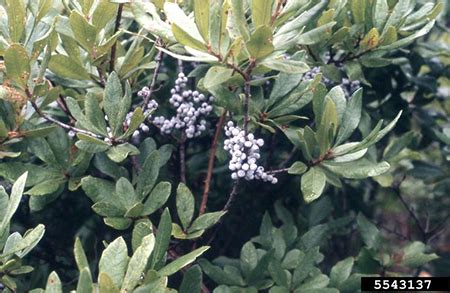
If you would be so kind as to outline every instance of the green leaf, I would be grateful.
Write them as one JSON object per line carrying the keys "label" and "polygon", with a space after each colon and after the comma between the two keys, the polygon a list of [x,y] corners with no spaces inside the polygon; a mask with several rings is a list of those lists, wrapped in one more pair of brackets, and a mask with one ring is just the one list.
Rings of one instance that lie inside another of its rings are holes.
{"label": "green leaf", "polygon": [[[175,3],[165,2],[164,6],[164,10],[168,20],[172,23],[172,29],[177,30],[177,33],[182,33],[185,37],[189,39],[190,42],[196,44],[194,47],[195,49],[199,45],[205,49],[204,41],[194,21],[185,15],[182,9]],[[174,33],[176,35],[175,30]]]}
{"label": "green leaf", "polygon": [[184,183],[180,183],[177,189],[176,201],[177,213],[182,225],[185,231],[190,225],[194,214],[195,206],[195,201],[194,197],[188,187]]}
{"label": "green leaf", "polygon": [[240,254],[240,267],[244,275],[248,278],[248,276],[253,269],[257,266],[258,262],[258,254],[255,246],[251,241],[247,241],[242,247]]}
{"label": "green leaf", "polygon": [[192,293],[201,292],[202,276],[202,272],[199,266],[195,265],[190,268],[185,272],[184,273],[182,282],[179,288],[179,293]]}
{"label": "green leaf", "polygon": [[308,65],[304,62],[302,61],[290,60],[292,59],[287,60],[282,57],[281,58],[273,59],[268,58],[261,62],[261,65],[265,66],[273,70],[291,74],[296,74],[308,72],[310,69]]}
{"label": "green leaf", "polygon": [[231,9],[231,14],[230,19],[232,24],[238,29],[240,36],[242,36],[243,40],[246,41],[250,39],[250,34],[246,18],[244,6],[244,1],[242,0],[232,0],[230,1]]}
{"label": "green leaf", "polygon": [[179,270],[195,261],[198,256],[202,255],[205,251],[209,249],[209,246],[203,246],[189,253],[178,258],[167,265],[158,271],[159,274],[163,276],[169,276],[179,271]]}
{"label": "green leaf", "polygon": [[205,213],[194,220],[192,224],[188,229],[188,233],[192,233],[201,230],[205,230],[216,224],[220,219],[226,212],[222,211],[219,212]]}
{"label": "green leaf", "polygon": [[361,160],[343,163],[336,163],[329,161],[325,161],[323,164],[326,168],[335,173],[345,178],[352,179],[365,179],[363,178],[378,176],[385,173],[390,169],[390,164],[384,161],[379,163],[374,163],[364,159]]}
{"label": "green leaf", "polygon": [[93,285],[92,278],[90,273],[89,268],[86,267],[80,271],[80,274],[78,280],[76,291],[78,293],[92,293],[93,291]]}
{"label": "green leaf", "polygon": [[171,184],[168,182],[159,182],[155,187],[150,194],[146,201],[145,201],[143,210],[141,214],[141,216],[147,216],[152,214],[163,206],[167,201],[170,195],[171,191]]}
{"label": "green leaf", "polygon": [[402,150],[410,145],[413,140],[417,137],[417,133],[413,131],[409,131],[398,138],[394,138],[392,142],[387,146],[383,154],[383,159],[384,157],[387,161],[393,158],[402,151]]}
{"label": "green leaf", "polygon": [[32,196],[41,196],[50,194],[56,192],[62,184],[66,183],[62,180],[51,179],[51,180],[44,181],[36,185],[25,193],[26,194]]}
{"label": "green leaf", "polygon": [[119,289],[115,286],[110,276],[105,273],[100,273],[98,277],[98,281],[99,293],[119,293]]}
{"label": "green leaf", "polygon": [[79,64],[75,62],[70,58],[64,55],[53,55],[50,60],[48,65],[49,69],[57,75],[65,78],[79,80],[89,80],[91,79],[89,74],[84,67]]}
{"label": "green leaf", "polygon": [[69,21],[74,35],[76,40],[89,54],[93,53],[92,51],[96,41],[97,36],[97,32],[96,28],[87,21],[80,13],[75,10],[74,9],[70,15]]}
{"label": "green leaf", "polygon": [[144,237],[152,233],[153,231],[152,224],[149,219],[145,219],[138,222],[136,222],[132,233],[132,245],[133,253],[140,246]]}
{"label": "green leaf", "polygon": [[421,242],[416,241],[411,243],[406,247],[404,248],[403,253],[403,257],[400,265],[414,268],[418,268],[434,260],[440,258],[434,253],[428,254],[424,253],[426,250],[426,245]]}
{"label": "green leaf", "polygon": [[[7,77],[16,83],[23,88],[26,86],[30,73],[30,60],[27,52],[21,45],[17,44],[13,44],[4,52],[4,60],[6,69]],[[20,7],[20,4],[16,5]]]}
{"label": "green leaf", "polygon": [[309,203],[320,197],[325,187],[326,183],[326,176],[323,171],[316,167],[312,167],[309,171],[304,174],[301,179],[301,189],[303,196],[304,200]]}
{"label": "green leaf", "polygon": [[331,34],[333,26],[337,23],[333,21],[326,24],[313,29],[307,32],[302,34],[296,39],[296,43],[300,45],[311,45],[327,40]]}
{"label": "green leaf", "polygon": [[194,11],[195,21],[198,29],[200,33],[204,40],[208,43],[209,41],[209,22],[210,12],[209,14],[210,5],[209,0],[205,1],[206,0],[194,0]]}
{"label": "green leaf", "polygon": [[103,219],[105,224],[117,230],[124,230],[128,229],[131,224],[132,224],[132,220],[127,218],[112,217],[108,217]]}
{"label": "green leaf", "polygon": [[331,270],[330,275],[330,286],[333,287],[337,287],[349,278],[350,275],[354,264],[354,259],[353,257],[349,257],[336,263]]}
{"label": "green leaf", "polygon": [[359,231],[364,242],[368,248],[371,248],[376,249],[380,246],[381,242],[381,236],[380,232],[377,227],[366,218],[363,214],[359,213],[357,217],[357,223]]}
{"label": "green leaf", "polygon": [[26,8],[23,0],[6,0],[5,2],[6,6],[6,10],[8,18],[8,22],[9,34],[12,42],[19,42],[25,30],[26,18]]}
{"label": "green leaf", "polygon": [[257,283],[260,279],[261,280],[269,265],[274,254],[274,249],[272,249],[267,252],[259,259],[258,263],[254,269],[250,272],[247,278],[247,281],[249,285],[253,285]]}
{"label": "green leaf", "polygon": [[275,0],[252,0],[252,19],[254,27],[257,28],[261,26],[269,26],[271,25],[272,13],[272,9],[274,1]]}
{"label": "green leaf", "polygon": [[95,95],[88,93],[85,100],[85,105],[84,110],[85,108],[86,117],[92,125],[96,127],[98,132],[106,137],[107,133],[107,128],[106,123],[104,119],[104,114],[100,107],[100,101]]}
{"label": "green leaf", "polygon": [[319,126],[317,132],[316,137],[319,144],[320,151],[320,155],[324,155],[330,148],[332,146],[337,128],[338,129],[339,119],[336,105],[331,97],[326,97],[324,107]]}
{"label": "green leaf", "polygon": [[362,94],[363,90],[359,88],[352,96],[346,108],[342,119],[342,123],[339,129],[335,142],[335,146],[339,145],[350,137],[359,124],[361,118],[362,98]]}
{"label": "green leaf", "polygon": [[366,6],[366,0],[351,0],[351,10],[354,22],[354,23],[359,24],[363,23],[365,22]]}
{"label": "green leaf", "polygon": [[376,4],[373,7],[373,23],[375,27],[378,31],[383,31],[383,29],[387,20],[389,13],[389,7],[387,1],[388,0],[376,0]]}
{"label": "green leaf", "polygon": [[146,118],[141,107],[137,107],[134,111],[131,117],[130,123],[127,130],[126,131],[122,137],[126,138],[127,137],[131,136],[134,132],[134,131],[138,129],[140,125],[144,122]]}
{"label": "green leaf", "polygon": [[118,75],[113,71],[108,78],[105,88],[104,93],[103,102],[104,110],[108,119],[109,124],[111,127],[113,134],[118,133],[118,127],[122,128],[123,118],[121,120],[120,114],[123,91],[122,86]]}
{"label": "green leaf", "polygon": [[247,49],[249,52],[252,58],[260,59],[269,55],[274,51],[274,47],[272,43],[272,31],[269,27],[265,26],[261,26],[254,31],[251,36],[249,41],[246,44]]}
{"label": "green leaf", "polygon": [[172,25],[172,31],[175,37],[179,43],[185,46],[201,51],[206,51],[206,46],[200,41],[196,39],[190,35],[177,25],[174,22]]}
{"label": "green leaf", "polygon": [[155,245],[154,250],[150,259],[149,268],[154,269],[159,269],[160,265],[164,260],[165,255],[169,245],[172,232],[172,222],[169,210],[166,208],[163,213],[160,220],[157,231]]}
{"label": "green leaf", "polygon": [[120,287],[126,271],[128,263],[128,257],[127,246],[123,238],[119,237],[108,245],[104,250],[100,258],[99,265],[99,274],[104,273],[108,275],[111,279],[116,287]]}
{"label": "green leaf", "polygon": [[134,156],[139,155],[139,150],[133,145],[129,143],[125,143],[109,148],[106,153],[109,158],[113,161],[117,163],[119,163],[123,161],[129,156]]}
{"label": "green leaf", "polygon": [[226,82],[231,78],[233,74],[233,70],[232,69],[220,66],[212,66],[208,71],[205,76],[203,80],[203,84],[207,89],[216,87]]}
{"label": "green leaf", "polygon": [[10,220],[11,220],[13,215],[16,211],[20,203],[27,178],[29,172],[25,172],[27,173],[22,174],[15,182],[12,188],[11,195],[6,209],[6,213],[3,216],[2,221],[0,225],[0,235],[4,235],[3,234],[5,230],[9,225]]}
{"label": "green leaf", "polygon": [[123,207],[127,209],[131,208],[134,204],[136,204],[139,200],[136,194],[133,186],[129,180],[123,177],[116,182],[115,196],[116,195],[119,201],[114,204],[119,204]]}
{"label": "green leaf", "polygon": [[74,255],[77,266],[79,271],[81,271],[85,268],[87,268],[89,271],[89,264],[86,256],[81,242],[79,238],[77,237],[75,241],[74,248]]}
{"label": "green leaf", "polygon": [[294,163],[293,164],[288,170],[288,172],[289,174],[300,175],[306,172],[307,170],[307,166],[303,163],[299,161],[298,161]]}
{"label": "green leaf", "polygon": [[47,282],[45,290],[45,293],[62,293],[62,286],[61,281],[59,277],[56,272],[53,271],[49,276]]}
{"label": "green leaf", "polygon": [[132,292],[139,282],[141,278],[141,276],[145,269],[150,256],[155,246],[155,238],[152,233],[142,239],[142,242],[130,259],[126,273],[121,288],[121,292]]}
{"label": "green leaf", "polygon": [[153,188],[156,182],[157,178],[159,174],[160,164],[159,165],[160,160],[159,151],[154,151],[146,158],[141,171],[137,179],[136,186],[136,190],[138,197],[143,199]]}
{"label": "green leaf", "polygon": [[92,16],[92,23],[96,28],[98,32],[105,28],[108,23],[113,21],[116,18],[118,5],[116,4],[111,3],[111,1],[99,1],[99,2]]}

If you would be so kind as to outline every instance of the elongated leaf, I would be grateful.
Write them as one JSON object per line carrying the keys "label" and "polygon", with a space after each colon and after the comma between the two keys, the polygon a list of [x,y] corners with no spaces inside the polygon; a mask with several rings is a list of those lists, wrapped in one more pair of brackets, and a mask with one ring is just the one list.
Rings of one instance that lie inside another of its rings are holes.
{"label": "elongated leaf", "polygon": [[177,213],[182,225],[185,230],[189,227],[193,217],[194,213],[195,205],[195,201],[194,197],[188,187],[184,183],[180,183],[177,189],[176,204],[177,209]]}
{"label": "elongated leaf", "polygon": [[325,162],[322,164],[328,168],[331,171],[345,178],[354,179],[363,179],[369,177],[377,176],[382,174],[388,171],[390,167],[389,163],[385,162],[375,163],[362,159],[362,160],[344,163]]}
{"label": "elongated leaf", "polygon": [[144,204],[144,208],[141,215],[144,216],[150,215],[163,206],[167,201],[170,195],[171,191],[171,184],[167,182],[159,182],[152,191],[147,199]]}
{"label": "elongated leaf", "polygon": [[179,291],[181,293],[196,293],[201,291],[202,276],[202,272],[200,267],[198,265],[194,265],[196,266],[193,266],[184,273],[182,282],[180,286]]}
{"label": "elongated leaf", "polygon": [[160,165],[159,163],[160,159],[158,151],[153,151],[145,160],[144,164],[143,164],[141,172],[137,179],[136,187],[136,191],[139,198],[145,198],[146,195],[150,193],[154,186],[156,182],[157,178],[159,174]]}
{"label": "elongated leaf", "polygon": [[178,258],[167,265],[158,271],[159,274],[163,276],[169,276],[177,272],[184,267],[191,263],[195,261],[198,256],[202,255],[205,251],[209,249],[209,246],[203,246],[189,253]]}
{"label": "elongated leaf", "polygon": [[12,42],[19,42],[22,36],[25,29],[26,19],[26,8],[23,0],[5,0],[6,8],[8,18],[8,25],[10,37]]}
{"label": "elongated leaf", "polygon": [[26,86],[30,73],[30,62],[28,54],[22,46],[18,44],[12,44],[5,52],[4,57],[7,76],[10,79],[15,82],[22,87]]}
{"label": "elongated leaf", "polygon": [[325,187],[326,183],[326,176],[322,170],[317,167],[313,167],[301,177],[301,192],[302,190],[304,200],[309,203],[320,197]]}
{"label": "elongated leaf", "polygon": [[61,281],[59,277],[56,272],[53,271],[49,276],[47,282],[45,290],[46,293],[62,293],[62,286]]}
{"label": "elongated leaf", "polygon": [[272,43],[272,31],[269,27],[265,26],[261,26],[252,34],[250,40],[245,44],[251,56],[256,59],[260,59],[269,55],[274,51],[274,47]]}
{"label": "elongated leaf", "polygon": [[208,213],[204,214],[195,219],[191,226],[188,230],[189,234],[200,230],[205,230],[209,228],[218,222],[220,219],[226,212],[220,211],[222,212],[218,212]]}
{"label": "elongated leaf", "polygon": [[359,124],[361,116],[362,100],[362,96],[363,90],[359,89],[354,93],[349,101],[342,119],[342,124],[339,130],[336,138],[335,145],[339,145],[350,137]]}
{"label": "elongated leaf", "polygon": [[252,17],[255,28],[257,28],[260,26],[270,26],[271,22],[272,14],[272,9],[274,1],[275,0],[252,0]]}
{"label": "elongated leaf", "polygon": [[246,41],[250,39],[250,34],[245,14],[244,5],[244,1],[242,0],[230,0],[231,8],[232,13],[230,19],[232,23],[238,30],[244,41]]}
{"label": "elongated leaf", "polygon": [[158,269],[163,261],[165,255],[169,244],[172,231],[172,222],[170,214],[168,209],[166,208],[163,213],[161,217],[160,222],[158,226],[156,237],[154,250],[150,260],[149,267],[153,269]]}
{"label": "elongated leaf", "polygon": [[85,50],[90,54],[92,53],[92,50],[96,41],[96,34],[97,32],[95,27],[88,23],[88,22],[81,14],[74,10],[71,14],[69,19],[72,31],[77,41],[83,48]]}
{"label": "elongated leaf", "polygon": [[128,263],[128,259],[127,246],[123,238],[119,237],[108,245],[101,255],[99,263],[99,273],[106,273],[112,280],[116,287],[120,287],[127,268]]}
{"label": "elongated leaf", "polygon": [[138,283],[141,278],[141,275],[146,267],[147,263],[155,245],[155,239],[152,233],[142,239],[142,243],[136,251],[132,256],[129,262],[127,270],[121,288],[121,292],[132,292]]}
{"label": "elongated leaf", "polygon": [[70,58],[64,55],[53,55],[50,60],[48,65],[50,70],[59,76],[70,79],[81,80],[90,80],[90,76],[84,67],[79,64],[75,62]]}
{"label": "elongated leaf", "polygon": [[194,0],[194,11],[195,21],[198,29],[200,33],[204,40],[208,43],[209,41],[209,21],[210,15],[209,10],[211,5],[209,0],[205,1],[206,0]]}
{"label": "elongated leaf", "polygon": [[16,211],[19,205],[20,201],[22,197],[23,191],[25,187],[26,179],[27,181],[28,172],[26,172],[19,177],[14,184],[12,188],[11,195],[6,209],[6,213],[3,216],[2,221],[0,225],[0,235],[3,235],[4,231],[8,225],[13,215]]}
{"label": "elongated leaf", "polygon": [[366,218],[363,214],[359,213],[357,217],[357,223],[359,231],[364,242],[368,248],[372,248],[376,249],[381,243],[381,236],[380,232],[377,227]]}
{"label": "elongated leaf", "polygon": [[209,69],[204,78],[203,83],[206,88],[213,88],[226,82],[231,78],[233,74],[233,70],[229,68],[227,68],[220,66],[214,66]]}
{"label": "elongated leaf", "polygon": [[83,248],[80,239],[77,237],[75,241],[74,250],[74,255],[77,266],[79,271],[81,271],[85,268],[87,268],[89,271],[89,264]]}

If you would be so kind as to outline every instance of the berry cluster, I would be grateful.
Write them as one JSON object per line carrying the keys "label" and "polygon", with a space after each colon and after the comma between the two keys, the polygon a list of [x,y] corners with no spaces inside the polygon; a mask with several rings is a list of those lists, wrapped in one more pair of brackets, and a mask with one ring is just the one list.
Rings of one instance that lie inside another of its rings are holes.
{"label": "berry cluster", "polygon": [[[350,80],[347,78],[342,78],[341,84],[339,84],[340,86],[343,90],[346,96],[348,97],[352,96],[353,93],[361,87],[361,84],[359,80]],[[303,76],[303,80],[305,81],[309,81],[314,79],[316,75],[320,73],[321,71],[320,67],[313,67],[310,71],[306,72]],[[322,75],[322,81],[328,89],[329,88],[336,86],[337,84],[333,81]]]}
{"label": "berry cluster", "polygon": [[214,97],[207,98],[205,95],[195,91],[189,90],[187,84],[188,78],[181,72],[175,82],[175,86],[171,90],[171,97],[169,101],[172,106],[176,108],[176,115],[167,120],[164,116],[155,117],[152,122],[157,126],[158,126],[163,134],[170,134],[174,129],[178,129],[184,131],[187,138],[191,138],[199,136],[202,132],[206,130],[206,121],[204,118],[214,109],[210,103],[214,101]]}
{"label": "berry cluster", "polygon": [[350,80],[347,78],[343,78],[340,85],[347,97],[348,97],[352,96],[354,92],[356,92],[360,87],[361,89],[361,84],[359,80]]}
{"label": "berry cluster", "polygon": [[[149,100],[149,101],[145,108],[144,115],[148,121],[151,121],[152,116],[151,114],[158,108],[159,104],[154,100]],[[141,133],[148,133],[150,129],[148,125],[144,122],[142,123],[141,123],[138,129],[134,131],[132,135],[133,139],[138,139]],[[149,88],[148,87],[144,87],[138,92],[138,96],[144,100],[150,98],[151,92]],[[131,120],[133,112],[129,112],[126,117],[124,125],[124,128],[128,128],[131,122]]]}
{"label": "berry cluster", "polygon": [[[313,80],[316,76],[317,74],[321,73],[321,68],[317,66],[315,67],[314,67],[309,71],[304,74],[302,80],[305,81],[309,81]],[[329,86],[330,88],[333,83],[333,81],[332,81],[323,75],[321,80],[325,85],[328,89]]]}
{"label": "berry cluster", "polygon": [[260,179],[267,182],[274,184],[278,183],[278,179],[271,175],[265,172],[264,167],[257,165],[257,160],[260,159],[260,149],[264,144],[263,139],[256,139],[253,134],[249,133],[246,136],[244,130],[243,130],[230,121],[225,127],[225,133],[228,138],[224,140],[224,148],[232,157],[229,163],[229,169],[233,172],[231,178],[235,180],[239,178],[243,178],[246,180]]}

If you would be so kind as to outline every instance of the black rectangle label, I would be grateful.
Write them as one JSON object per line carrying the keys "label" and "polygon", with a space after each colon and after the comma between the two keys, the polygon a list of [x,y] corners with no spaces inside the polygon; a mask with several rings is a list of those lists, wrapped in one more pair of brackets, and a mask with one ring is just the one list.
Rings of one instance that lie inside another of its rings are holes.
{"label": "black rectangle label", "polygon": [[450,277],[431,277],[427,278],[411,277],[361,277],[361,289],[364,293],[364,291],[394,292],[409,291],[407,292],[416,291],[450,291]]}

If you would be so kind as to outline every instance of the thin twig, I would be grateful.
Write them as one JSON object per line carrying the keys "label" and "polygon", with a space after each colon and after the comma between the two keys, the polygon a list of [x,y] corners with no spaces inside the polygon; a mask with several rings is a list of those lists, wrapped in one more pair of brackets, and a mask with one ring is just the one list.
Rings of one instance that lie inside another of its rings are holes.
{"label": "thin twig", "polygon": [[205,213],[207,204],[210,187],[210,183],[212,178],[213,169],[215,160],[215,156],[217,148],[218,142],[225,120],[227,111],[223,109],[223,112],[219,120],[216,125],[216,129],[214,137],[211,146],[208,163],[208,167],[207,174],[205,179],[204,190],[201,203],[199,212],[199,216]]}
{"label": "thin twig", "polygon": [[184,132],[183,131],[183,136],[179,143],[179,150],[180,170],[180,180],[182,183],[186,183],[186,163],[185,159],[186,151],[186,140]]}
{"label": "thin twig", "polygon": [[[109,71],[112,72],[115,70],[115,63],[117,47],[117,40],[113,45],[111,49],[111,54],[110,58]],[[114,34],[116,34],[118,31],[120,27],[120,24],[122,16],[124,4],[122,3],[120,3],[117,12],[117,16],[115,22]]]}
{"label": "thin twig", "polygon": [[231,191],[227,201],[222,211],[228,211],[230,208],[232,203],[233,203],[238,192],[239,180],[235,180]]}
{"label": "thin twig", "polygon": [[[158,76],[159,75],[162,64],[164,54],[162,50],[159,50],[155,58],[156,64],[150,86],[149,87],[149,94],[145,96],[143,103],[143,113],[144,111],[144,114],[148,107],[148,103],[150,98],[154,92]],[[156,44],[161,43],[161,39],[157,39]]]}
{"label": "thin twig", "polygon": [[64,123],[48,115],[41,111],[41,110],[34,100],[32,95],[27,88],[26,93],[31,104],[33,108],[39,116],[40,116],[49,122],[53,123],[59,126],[64,129],[78,133],[84,134],[95,138],[102,139],[103,137],[89,131],[81,129],[75,127]]}
{"label": "thin twig", "polygon": [[268,174],[273,174],[271,175],[275,174],[284,173],[288,172],[289,168],[284,168],[282,169],[272,170],[265,172]]}
{"label": "thin twig", "polygon": [[415,213],[410,207],[404,198],[401,194],[401,192],[399,187],[398,185],[393,188],[395,194],[408,212],[410,216],[416,224],[416,225],[419,229],[420,230],[423,242],[426,244],[427,240],[427,232],[425,228],[423,226],[421,222]]}

